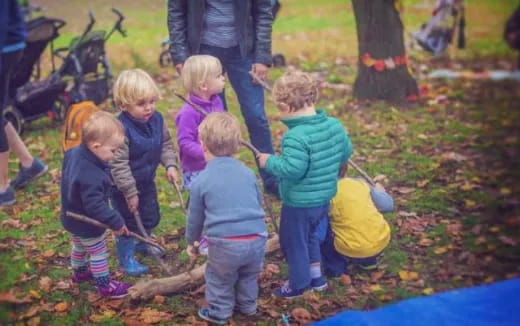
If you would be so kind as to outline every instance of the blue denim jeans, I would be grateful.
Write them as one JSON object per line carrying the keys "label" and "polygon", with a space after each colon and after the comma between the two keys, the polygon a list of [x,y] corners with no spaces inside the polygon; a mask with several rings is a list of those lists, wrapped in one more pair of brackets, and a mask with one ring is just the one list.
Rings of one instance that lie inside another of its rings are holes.
{"label": "blue denim jeans", "polygon": [[[269,125],[265,112],[264,97],[264,89],[259,85],[253,84],[252,79],[248,72],[252,70],[253,57],[241,57],[240,50],[238,46],[230,48],[221,48],[202,44],[200,48],[200,54],[212,55],[220,60],[239,101],[241,111],[248,129],[251,142],[261,153],[274,153]],[[275,177],[270,175],[262,169],[260,173],[265,186],[269,187],[276,182]],[[221,95],[225,106],[226,104],[224,92]]]}
{"label": "blue denim jeans", "polygon": [[334,234],[329,226],[327,232],[325,239],[321,244],[322,265],[325,275],[331,277],[337,277],[346,272],[349,264],[356,264],[365,267],[373,266],[377,264],[377,258],[380,254],[364,258],[357,258],[345,256],[337,251],[334,246]]}
{"label": "blue denim jeans", "polygon": [[249,240],[233,240],[222,238],[208,237],[209,248],[208,249],[208,264],[205,272],[206,288],[206,301],[208,302],[211,316],[221,319],[227,319],[232,316],[234,308],[245,314],[255,312],[257,307],[258,287],[258,277],[262,269],[266,241],[266,237],[260,237]]}
{"label": "blue denim jeans", "polygon": [[329,208],[329,204],[316,207],[304,208],[290,206],[283,203],[281,214],[280,228],[279,232],[281,248],[287,260],[289,269],[289,284],[292,290],[299,290],[307,288],[311,284],[310,267],[310,263],[321,262],[320,248],[317,230],[319,224],[322,219],[328,215]]}

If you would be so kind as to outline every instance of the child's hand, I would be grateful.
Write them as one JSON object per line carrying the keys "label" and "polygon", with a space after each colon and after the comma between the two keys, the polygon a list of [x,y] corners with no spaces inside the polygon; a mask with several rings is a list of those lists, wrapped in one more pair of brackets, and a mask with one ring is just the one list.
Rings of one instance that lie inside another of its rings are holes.
{"label": "child's hand", "polygon": [[381,183],[376,183],[374,187],[375,189],[381,191],[385,191],[385,189]]}
{"label": "child's hand", "polygon": [[186,249],[186,251],[191,260],[195,259],[199,256],[198,249],[194,246],[192,245],[188,245]]}
{"label": "child's hand", "polygon": [[130,234],[129,230],[127,229],[126,225],[122,225],[124,226],[119,229],[120,230],[113,231],[116,236],[123,236],[121,235],[129,236]]}
{"label": "child's hand", "polygon": [[139,203],[139,199],[137,195],[135,195],[128,198],[127,199],[127,204],[129,209],[131,213],[135,213],[137,211]]}
{"label": "child's hand", "polygon": [[178,174],[176,169],[174,169],[176,168],[172,166],[168,168],[167,171],[166,175],[169,182],[171,183],[178,182],[179,180]]}
{"label": "child's hand", "polygon": [[260,153],[256,155],[258,156],[257,157],[258,161],[261,168],[265,168],[265,167],[267,160],[271,155],[271,154],[264,153]]}

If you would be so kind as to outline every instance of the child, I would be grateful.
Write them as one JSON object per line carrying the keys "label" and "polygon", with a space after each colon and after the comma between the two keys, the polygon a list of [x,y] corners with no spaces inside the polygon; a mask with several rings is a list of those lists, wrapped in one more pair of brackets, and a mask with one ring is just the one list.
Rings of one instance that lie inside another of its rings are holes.
{"label": "child", "polygon": [[[115,83],[113,92],[116,105],[123,111],[118,117],[125,129],[125,141],[117,152],[112,163],[112,176],[119,191],[114,192],[112,196],[112,203],[124,218],[129,230],[140,234],[134,216],[134,212],[139,212],[144,227],[149,236],[159,222],[160,216],[157,192],[154,180],[157,167],[161,163],[165,168],[168,181],[173,182],[177,181],[176,162],[176,156],[170,136],[161,114],[155,111],[155,104],[160,95],[158,88],[152,78],[141,69],[124,70],[118,77]],[[147,272],[148,268],[134,260],[135,249],[146,254],[161,254],[160,250],[154,247],[149,247],[142,243],[136,244],[133,238],[121,236],[116,241],[120,268],[131,276],[137,276]]]}
{"label": "child", "polygon": [[[188,58],[184,64],[182,75],[183,86],[189,94],[189,100],[207,113],[224,111],[223,104],[219,96],[225,85],[225,80],[220,62],[217,58],[207,55],[195,55]],[[177,115],[175,121],[177,128],[177,140],[181,164],[184,188],[190,190],[191,184],[197,175],[205,168],[206,164],[201,144],[198,138],[198,128],[205,115],[198,111],[189,104],[185,103]]]}
{"label": "child", "polygon": [[282,116],[282,121],[290,128],[283,137],[281,155],[258,154],[260,166],[265,166],[266,171],[280,178],[280,191],[282,202],[280,229],[280,244],[288,262],[289,270],[289,282],[274,291],[273,295],[284,298],[294,298],[302,295],[306,289],[323,290],[327,288],[327,284],[321,274],[320,261],[320,250],[316,230],[321,218],[328,214],[329,202],[336,192],[338,173],[341,165],[347,163],[352,151],[352,146],[347,133],[338,120],[327,116],[323,110],[315,110],[319,89],[310,74],[294,71],[286,73],[275,82],[272,93],[275,102]]}
{"label": "child", "polygon": [[[68,211],[84,215],[106,224],[119,236],[129,234],[124,221],[118,212],[109,207],[109,195],[113,184],[111,180],[107,163],[113,158],[116,151],[124,140],[124,132],[123,127],[117,119],[107,112],[97,112],[89,118],[82,128],[82,144],[65,152],[62,171],[61,188],[61,221],[64,228],[72,234],[72,240],[71,263],[73,271],[72,278],[73,282],[78,283],[94,279],[98,293],[103,297],[112,298],[120,298],[126,296],[127,290],[131,285],[110,279],[108,261],[107,263],[108,252],[105,240],[105,230],[101,228],[76,220],[66,215]],[[87,253],[90,257],[90,270],[87,266]]]}
{"label": "child", "polygon": [[210,113],[199,127],[199,134],[207,165],[192,184],[186,232],[187,252],[193,259],[197,254],[192,244],[200,238],[203,228],[207,234],[209,244],[208,263],[205,274],[206,286],[206,300],[209,304],[209,308],[202,308],[197,312],[202,319],[224,325],[232,315],[235,308],[243,314],[250,316],[256,313],[258,290],[257,280],[262,268],[267,233],[261,202],[261,194],[254,173],[239,161],[231,156],[238,151],[240,140],[240,129],[237,119],[229,113]]}
{"label": "child", "polygon": [[377,258],[390,241],[390,229],[388,224],[381,213],[393,211],[393,199],[379,183],[373,188],[360,179],[344,178],[338,182],[338,192],[331,202],[330,217],[330,227],[326,227],[327,233],[324,242],[321,246],[321,251],[325,274],[329,276],[338,276],[346,272],[349,263],[355,263],[365,270],[375,269],[377,265]]}

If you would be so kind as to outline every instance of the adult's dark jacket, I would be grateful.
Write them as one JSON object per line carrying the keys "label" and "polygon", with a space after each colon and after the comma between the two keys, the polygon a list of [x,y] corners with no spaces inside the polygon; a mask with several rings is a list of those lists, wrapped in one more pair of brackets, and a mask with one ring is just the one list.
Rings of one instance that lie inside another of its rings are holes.
{"label": "adult's dark jacket", "polygon": [[[238,42],[242,57],[246,57],[252,55],[255,63],[261,63],[270,66],[272,61],[271,54],[271,36],[273,16],[272,15],[272,0],[234,0],[236,31],[239,38]],[[183,63],[190,55],[199,53],[202,35],[202,27],[206,0],[168,0],[168,25],[171,44],[171,54],[175,64]]]}
{"label": "adult's dark jacket", "polygon": [[109,200],[113,185],[108,165],[95,156],[86,146],[82,144],[65,152],[62,169],[61,192],[61,202],[62,206],[61,215],[61,222],[65,229],[75,235],[82,237],[97,237],[102,235],[105,231],[104,229],[76,220],[65,215],[69,211],[90,217],[109,226],[113,230],[118,230],[124,225],[124,221],[120,214],[109,206]]}

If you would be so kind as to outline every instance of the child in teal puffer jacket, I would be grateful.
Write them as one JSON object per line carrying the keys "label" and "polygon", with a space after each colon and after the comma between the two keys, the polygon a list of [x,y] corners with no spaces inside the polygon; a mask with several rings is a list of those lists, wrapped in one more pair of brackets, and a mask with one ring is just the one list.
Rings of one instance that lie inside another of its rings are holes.
{"label": "child in teal puffer jacket", "polygon": [[315,110],[318,96],[318,85],[309,74],[297,71],[286,73],[275,82],[272,95],[282,116],[282,121],[289,129],[283,137],[281,155],[259,154],[258,159],[261,166],[281,180],[279,188],[282,204],[280,228],[280,244],[289,264],[289,282],[274,291],[273,295],[284,298],[294,298],[300,296],[308,289],[323,290],[327,289],[327,284],[321,274],[321,261],[319,243],[316,232],[319,221],[328,215],[330,201],[337,191],[338,173],[341,165],[346,164],[352,152],[352,145],[346,130],[337,119],[330,117],[322,110]]}

